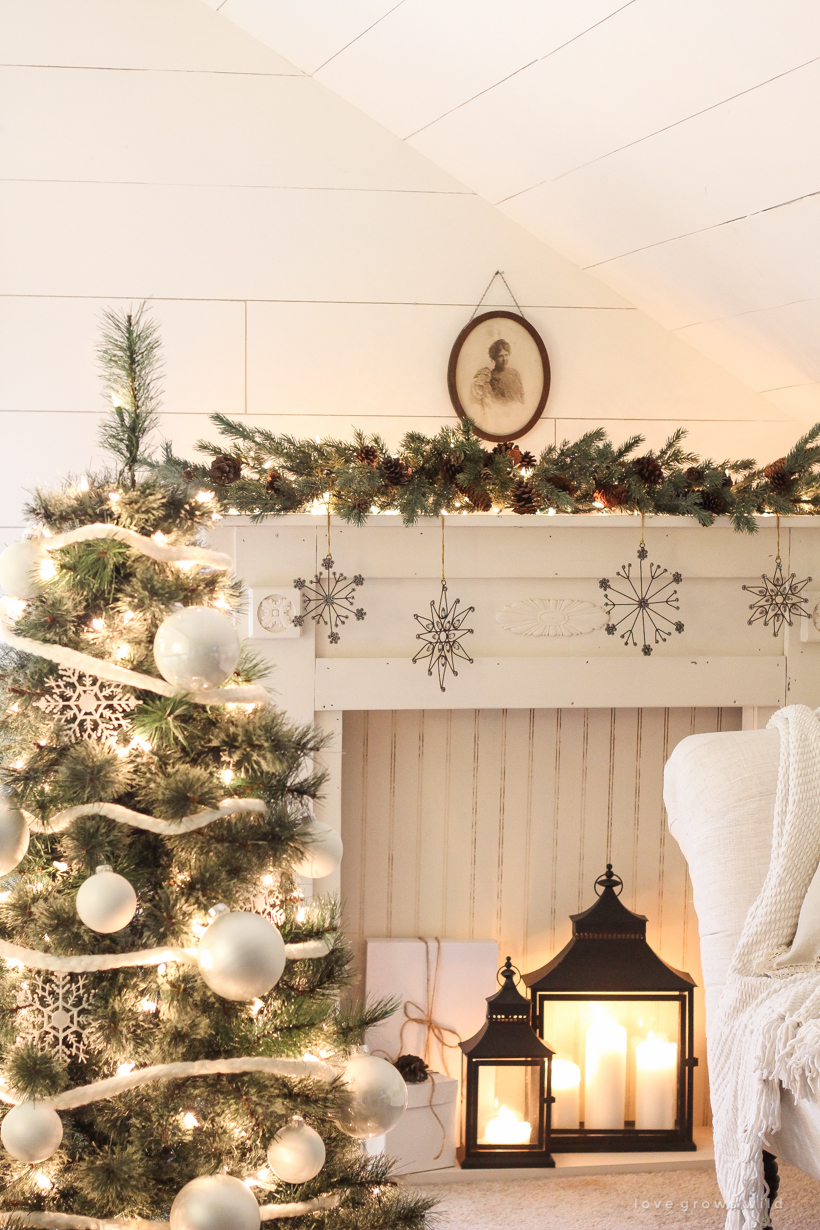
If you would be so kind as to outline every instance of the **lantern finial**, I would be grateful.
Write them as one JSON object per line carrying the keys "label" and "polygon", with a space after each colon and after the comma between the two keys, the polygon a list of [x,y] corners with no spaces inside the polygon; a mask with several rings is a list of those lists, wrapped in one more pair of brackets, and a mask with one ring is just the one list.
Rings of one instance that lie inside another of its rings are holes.
{"label": "lantern finial", "polygon": [[611,863],[606,863],[606,872],[596,880],[594,885],[597,897],[600,897],[605,890],[609,889],[619,896],[623,888],[623,882],[621,878],[613,872],[613,868]]}

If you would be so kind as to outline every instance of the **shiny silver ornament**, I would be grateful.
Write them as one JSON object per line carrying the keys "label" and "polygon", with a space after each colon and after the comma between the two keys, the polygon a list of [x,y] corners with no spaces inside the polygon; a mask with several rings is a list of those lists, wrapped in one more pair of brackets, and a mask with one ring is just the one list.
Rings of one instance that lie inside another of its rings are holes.
{"label": "shiny silver ornament", "polygon": [[276,1176],[284,1182],[291,1184],[301,1184],[309,1181],[318,1175],[324,1165],[326,1157],[325,1146],[321,1136],[298,1115],[278,1131],[268,1147],[267,1154],[268,1163]]}
{"label": "shiny silver ornament", "polygon": [[351,1056],[345,1067],[342,1079],[352,1099],[337,1121],[338,1127],[346,1134],[356,1139],[372,1138],[390,1131],[402,1117],[407,1107],[407,1087],[402,1076],[392,1064],[367,1052],[363,1047],[359,1052]]}
{"label": "shiny silver ornament", "polygon": [[207,986],[218,995],[229,1000],[246,1002],[265,996],[280,979],[285,967],[285,949],[281,934],[275,926],[260,914],[243,911],[229,911],[224,905],[213,909],[214,920],[200,940],[198,954],[200,973]]}
{"label": "shiny silver ornament", "polygon": [[54,1108],[44,1103],[28,1101],[14,1106],[6,1115],[0,1127],[0,1138],[6,1151],[17,1160],[29,1164],[39,1163],[53,1156],[61,1144],[63,1132],[62,1121]]}
{"label": "shiny silver ornament", "polygon": [[239,1179],[226,1175],[211,1175],[196,1178],[184,1186],[177,1195],[171,1207],[170,1216],[170,1230],[259,1230],[261,1219],[259,1206],[253,1194]]}
{"label": "shiny silver ornament", "polygon": [[101,934],[111,934],[123,929],[132,921],[137,908],[137,896],[130,882],[107,865],[100,865],[93,876],[89,877],[79,888],[76,898],[76,909],[81,921],[92,930]]}
{"label": "shiny silver ornament", "polygon": [[27,853],[30,839],[30,830],[23,813],[6,799],[0,798],[0,875],[6,875],[18,866]]}
{"label": "shiny silver ornament", "polygon": [[155,635],[153,652],[157,668],[166,680],[181,691],[196,691],[219,687],[233,674],[240,658],[240,644],[238,635],[230,617],[211,607],[193,606],[174,612],[161,623]]}

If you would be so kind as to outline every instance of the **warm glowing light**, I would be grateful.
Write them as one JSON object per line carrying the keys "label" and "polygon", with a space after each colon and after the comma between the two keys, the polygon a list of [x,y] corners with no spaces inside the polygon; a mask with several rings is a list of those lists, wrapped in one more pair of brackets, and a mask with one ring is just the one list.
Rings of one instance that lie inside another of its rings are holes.
{"label": "warm glowing light", "polygon": [[623,1130],[625,1110],[627,1031],[600,1005],[593,1006],[593,1023],[587,1030],[585,1040],[585,1127],[604,1130]]}
{"label": "warm glowing light", "polygon": [[34,1174],[34,1180],[40,1190],[45,1192],[50,1190],[53,1186],[52,1182],[44,1172],[39,1171]]}
{"label": "warm glowing light", "polygon": [[657,1037],[650,1031],[647,1038],[636,1046],[636,1128],[652,1130],[674,1130],[677,1106],[678,1060],[678,1048],[676,1043],[667,1041],[665,1037]]}
{"label": "warm glowing light", "polygon": [[115,505],[120,499],[120,493],[116,492],[109,492],[108,495],[109,500]]}
{"label": "warm glowing light", "polygon": [[136,1065],[133,1061],[126,1061],[119,1065],[116,1072],[116,1077],[124,1077],[129,1075],[135,1069]]}
{"label": "warm glowing light", "polygon": [[121,660],[129,656],[131,651],[129,646],[125,644],[120,644],[116,650],[116,657]]}
{"label": "warm glowing light", "polygon": [[552,1092],[553,1096],[552,1119],[552,1128],[578,1130],[580,1119],[580,1097],[581,1069],[576,1063],[563,1058],[555,1057],[552,1064]]}
{"label": "warm glowing light", "polygon": [[139,1010],[143,1012],[154,1012],[158,1010],[158,1005],[156,1001],[144,997],[140,1002],[139,1006]]}
{"label": "warm glowing light", "polygon": [[19,758],[13,762],[10,767],[16,770],[21,770],[24,766],[25,761],[21,758]]}
{"label": "warm glowing light", "polygon": [[153,540],[160,545],[164,545],[167,541],[166,535],[160,531],[156,531],[152,536]]}
{"label": "warm glowing light", "polygon": [[86,475],[82,475],[79,480],[78,487],[81,492],[88,492],[90,488],[88,477]]}
{"label": "warm glowing light", "polygon": [[11,894],[11,890],[5,890],[0,893],[0,903],[5,902],[9,898]]}
{"label": "warm glowing light", "polygon": [[271,874],[266,874],[261,881],[264,886],[269,886],[273,885],[275,881],[275,877]]}
{"label": "warm glowing light", "polygon": [[223,610],[230,610],[230,604],[225,598],[220,596],[216,599],[214,604],[218,609]]}
{"label": "warm glowing light", "polygon": [[226,768],[221,771],[220,775],[222,780],[224,784],[229,785],[233,779],[234,775],[234,771],[230,768]]}
{"label": "warm glowing light", "polygon": [[195,1115],[191,1112],[186,1112],[183,1116],[183,1123],[186,1128],[193,1129],[200,1126],[199,1122]]}
{"label": "warm glowing light", "polygon": [[209,491],[201,490],[196,494],[196,500],[201,503],[210,503],[214,498],[214,493]]}
{"label": "warm glowing light", "polygon": [[606,506],[600,501],[594,500],[593,503],[594,507],[601,509],[602,509]]}
{"label": "warm glowing light", "polygon": [[164,976],[167,970],[167,966],[165,963],[161,963],[158,967],[157,971],[159,976]]}
{"label": "warm glowing light", "polygon": [[307,907],[303,906],[296,912],[296,921],[299,923],[303,923],[307,917],[308,912]]}
{"label": "warm glowing light", "polygon": [[129,610],[124,613],[123,622],[126,624],[130,623],[135,617],[135,613]]}
{"label": "warm glowing light", "polygon": [[555,509],[551,507],[547,511],[547,515],[555,515]]}
{"label": "warm glowing light", "polygon": [[22,968],[22,962],[16,959],[12,958],[6,958],[6,964],[9,969],[15,969]]}
{"label": "warm glowing light", "polygon": [[[196,920],[192,922],[191,927],[192,932],[196,938],[201,938],[206,932],[208,925],[200,920]],[[201,954],[204,956],[207,954]]]}
{"label": "warm glowing light", "polygon": [[256,1017],[265,1005],[262,1000],[258,998],[255,998],[252,1003],[249,1010],[252,1017]]}
{"label": "warm glowing light", "polygon": [[530,1142],[531,1134],[531,1124],[527,1121],[521,1120],[515,1112],[502,1105],[499,1109],[497,1115],[486,1124],[483,1140],[491,1144],[526,1144]]}
{"label": "warm glowing light", "polygon": [[2,600],[6,610],[11,619],[16,620],[20,618],[25,610],[26,604],[24,600],[7,597]]}
{"label": "warm glowing light", "polygon": [[7,713],[19,713],[19,704],[16,702],[9,706]]}
{"label": "warm glowing light", "polygon": [[239,515],[239,510],[233,507],[232,507],[228,509],[229,516],[230,515]]}
{"label": "warm glowing light", "polygon": [[53,561],[47,558],[40,563],[39,572],[41,580],[48,581],[54,578],[57,574],[57,569]]}
{"label": "warm glowing light", "polygon": [[105,621],[101,618],[94,618],[91,622],[92,628],[96,631],[102,631],[105,627]]}
{"label": "warm glowing light", "polygon": [[59,860],[54,860],[52,865],[59,871],[64,872],[68,871],[68,865],[66,862]]}
{"label": "warm glowing light", "polygon": [[304,1052],[300,1059],[304,1062],[319,1062],[318,1057],[313,1054],[309,1052]]}

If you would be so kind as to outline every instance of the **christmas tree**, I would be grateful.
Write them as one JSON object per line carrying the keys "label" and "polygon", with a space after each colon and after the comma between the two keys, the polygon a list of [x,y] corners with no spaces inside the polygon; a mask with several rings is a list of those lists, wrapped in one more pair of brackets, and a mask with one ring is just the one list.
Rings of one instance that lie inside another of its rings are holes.
{"label": "christmas tree", "polygon": [[170,479],[146,463],[146,440],[156,423],[161,371],[158,335],[143,311],[125,316],[107,313],[100,354],[112,409],[102,431],[113,469],[34,494],[27,509],[30,535],[0,557],[0,580],[10,597],[2,600],[0,883],[0,1225],[51,1228],[162,1227],[178,1230],[249,1230],[285,1216],[296,1226],[422,1228],[428,1205],[392,1182],[384,1159],[364,1157],[360,1140],[398,1119],[404,1103],[404,1082],[387,1062],[356,1051],[364,1033],[389,1008],[346,1005],[342,993],[351,980],[351,958],[339,933],[336,901],[302,899],[297,871],[322,875],[340,851],[310,811],[324,780],[312,761],[322,739],[312,728],[296,728],[268,702],[260,660],[240,649],[233,618],[241,609],[242,591],[225,558],[201,545],[215,505],[198,484]]}

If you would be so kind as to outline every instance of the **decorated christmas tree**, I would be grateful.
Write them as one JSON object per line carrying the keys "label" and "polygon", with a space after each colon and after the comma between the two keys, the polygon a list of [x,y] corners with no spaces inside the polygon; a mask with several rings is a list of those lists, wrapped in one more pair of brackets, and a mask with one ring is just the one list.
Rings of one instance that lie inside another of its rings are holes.
{"label": "decorated christmas tree", "polygon": [[241,611],[242,591],[226,557],[208,549],[203,538],[215,505],[199,484],[153,472],[143,454],[156,421],[160,373],[159,339],[149,319],[139,313],[106,317],[101,357],[112,409],[103,430],[113,469],[34,494],[27,509],[29,535],[0,556],[2,659],[0,845],[0,1225],[51,1228],[162,1227],[178,1230],[254,1230],[263,1221],[350,1228],[423,1227],[427,1205],[391,1182],[385,1161],[364,1156],[360,1140],[390,1127],[404,1111],[405,1085],[391,1064],[357,1050],[365,1031],[387,1008],[347,1005],[342,993],[352,974],[334,900],[304,900],[298,874],[325,875],[339,858],[338,839],[311,814],[323,780],[313,761],[322,739],[312,728],[296,728],[270,704],[260,661],[240,648],[234,617]]}

